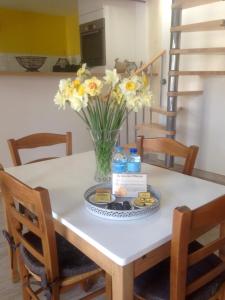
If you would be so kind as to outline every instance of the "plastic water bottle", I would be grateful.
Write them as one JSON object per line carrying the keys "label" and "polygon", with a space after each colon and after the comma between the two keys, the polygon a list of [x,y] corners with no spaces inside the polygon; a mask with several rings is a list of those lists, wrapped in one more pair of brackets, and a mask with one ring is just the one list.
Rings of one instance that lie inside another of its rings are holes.
{"label": "plastic water bottle", "polygon": [[112,173],[122,173],[126,172],[127,164],[127,157],[125,153],[123,147],[117,146],[116,146],[113,154],[112,161]]}
{"label": "plastic water bottle", "polygon": [[128,156],[127,167],[127,172],[134,173],[139,173],[141,170],[141,157],[138,155],[137,150],[136,148],[130,148],[130,155]]}

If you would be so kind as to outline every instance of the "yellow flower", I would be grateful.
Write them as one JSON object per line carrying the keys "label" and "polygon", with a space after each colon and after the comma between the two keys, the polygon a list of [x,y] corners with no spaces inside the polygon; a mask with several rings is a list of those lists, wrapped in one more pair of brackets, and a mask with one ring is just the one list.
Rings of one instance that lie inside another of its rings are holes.
{"label": "yellow flower", "polygon": [[74,88],[78,89],[81,83],[80,79],[76,78],[77,79],[73,80],[72,85],[73,83]]}
{"label": "yellow flower", "polygon": [[150,81],[148,76],[144,73],[142,76],[142,80],[143,82],[144,88],[148,87],[150,85]]}
{"label": "yellow flower", "polygon": [[112,92],[112,99],[118,103],[119,104],[120,104],[123,98],[123,95],[121,91],[117,86]]}
{"label": "yellow flower", "polygon": [[77,92],[78,90],[78,95],[80,96],[84,96],[85,92],[85,88],[84,85],[81,85],[79,86]]}
{"label": "yellow flower", "polygon": [[136,88],[136,84],[133,82],[132,81],[128,81],[125,86],[127,91],[134,91]]}
{"label": "yellow flower", "polygon": [[93,77],[90,79],[85,80],[84,84],[85,88],[85,92],[91,96],[96,96],[100,95],[102,88],[102,82],[95,77]]}

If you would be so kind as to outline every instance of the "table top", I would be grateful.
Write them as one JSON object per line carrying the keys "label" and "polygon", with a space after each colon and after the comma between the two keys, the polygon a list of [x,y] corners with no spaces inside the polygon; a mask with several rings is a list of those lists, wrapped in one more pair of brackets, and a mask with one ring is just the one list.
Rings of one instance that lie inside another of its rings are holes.
{"label": "table top", "polygon": [[161,192],[161,207],[156,213],[138,220],[118,221],[103,219],[93,215],[86,209],[83,196],[85,191],[91,186],[97,184],[94,180],[95,165],[94,152],[90,151],[65,157],[6,169],[6,171],[27,184],[32,187],[41,186],[48,189],[50,195],[53,217],[57,219],[116,263],[122,266],[134,261],[154,249],[160,246],[171,239],[173,209],[178,206],[186,205],[192,209],[196,208],[208,202],[221,195],[225,194],[225,186],[203,180],[147,164],[142,164],[142,172],[148,174],[148,183]]}

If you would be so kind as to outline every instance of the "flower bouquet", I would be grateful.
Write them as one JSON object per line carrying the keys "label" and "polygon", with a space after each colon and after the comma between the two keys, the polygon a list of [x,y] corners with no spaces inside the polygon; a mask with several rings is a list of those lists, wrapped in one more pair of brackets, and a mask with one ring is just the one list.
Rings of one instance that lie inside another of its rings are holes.
{"label": "flower bouquet", "polygon": [[117,140],[119,131],[129,112],[133,111],[136,112],[144,106],[151,107],[152,94],[149,87],[148,79],[145,74],[138,75],[133,73],[129,77],[123,78],[118,75],[116,69],[112,70],[106,70],[105,76],[101,80],[91,75],[85,64],[77,71],[76,79],[64,79],[60,80],[58,91],[54,99],[55,104],[64,109],[67,103],[87,125],[93,140],[95,151],[97,168],[95,177],[96,181],[109,181],[111,176],[111,166],[112,152]]}

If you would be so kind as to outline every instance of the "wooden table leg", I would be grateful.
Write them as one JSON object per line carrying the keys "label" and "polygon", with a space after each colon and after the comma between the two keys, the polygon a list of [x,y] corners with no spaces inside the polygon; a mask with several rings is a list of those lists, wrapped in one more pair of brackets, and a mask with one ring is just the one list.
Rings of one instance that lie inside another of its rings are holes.
{"label": "wooden table leg", "polygon": [[106,284],[105,282],[106,290],[106,300],[112,300],[112,279],[111,274],[110,276],[107,272],[105,276],[105,280]]}
{"label": "wooden table leg", "polygon": [[113,268],[112,279],[112,288],[113,300],[133,300],[133,288],[134,274],[134,270],[133,263],[130,264],[123,267],[115,264]]}

